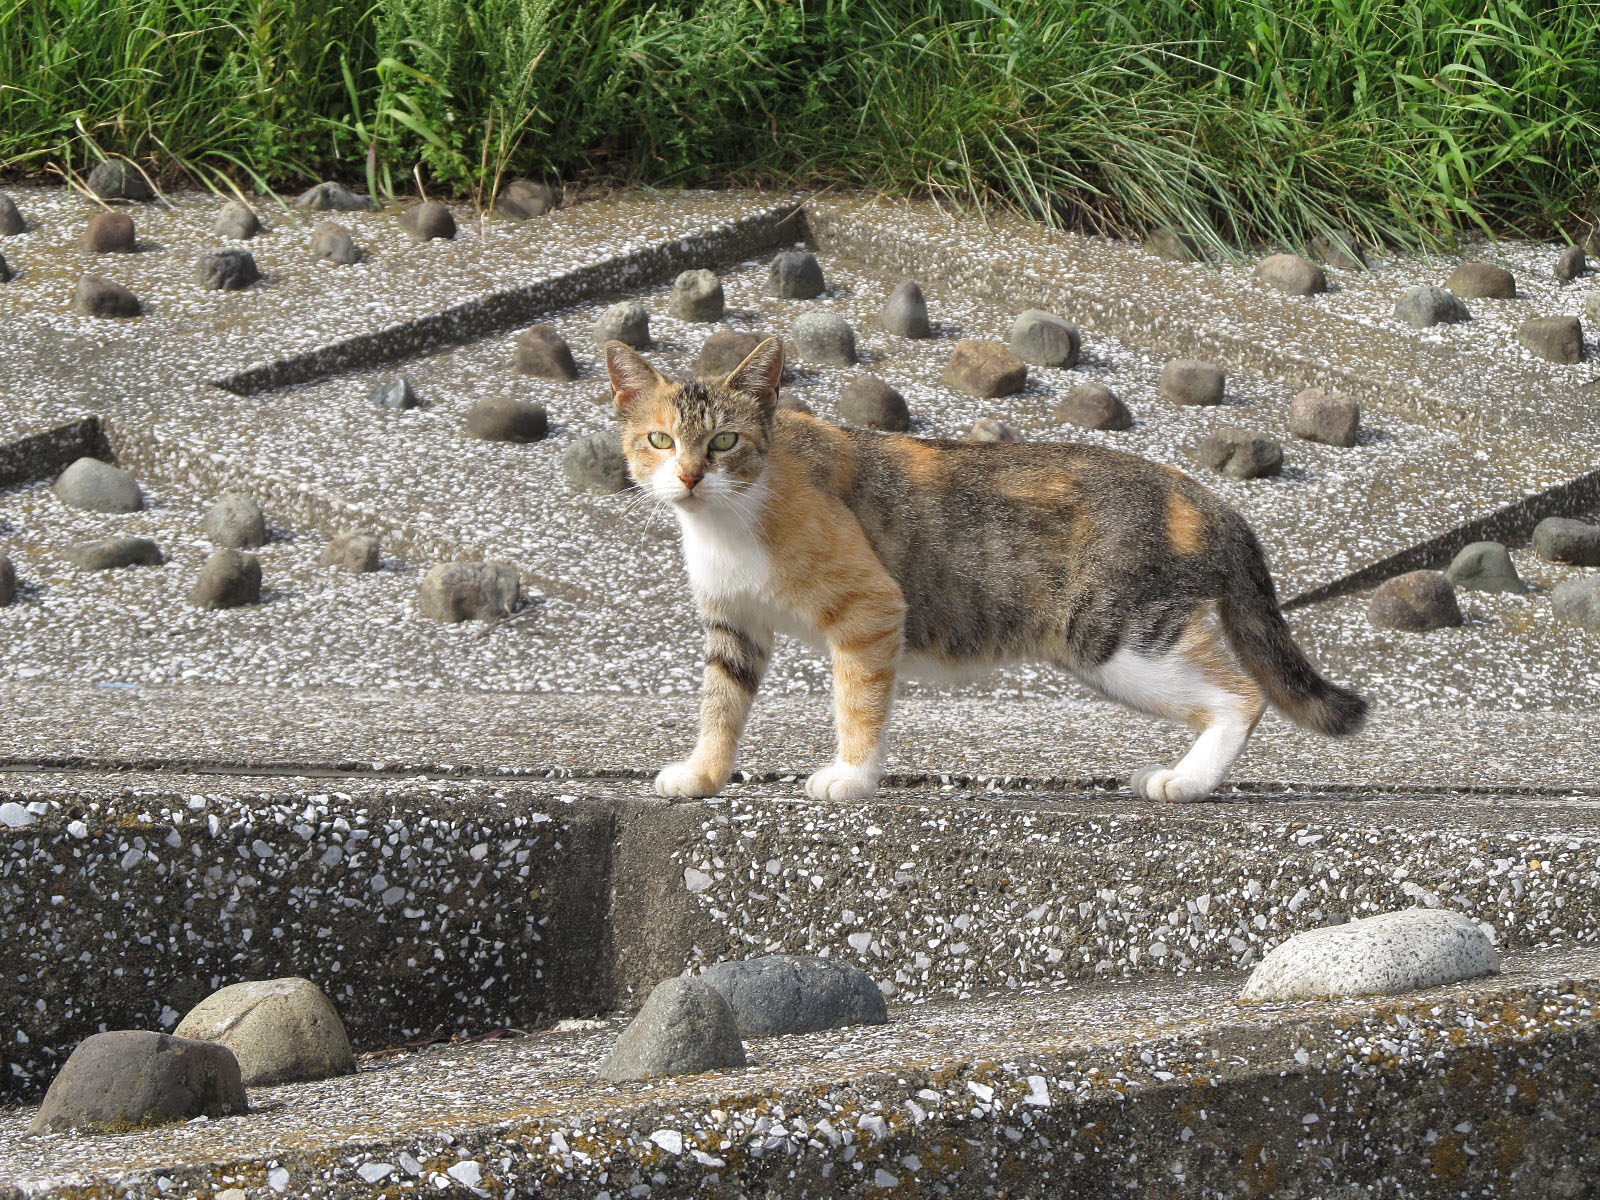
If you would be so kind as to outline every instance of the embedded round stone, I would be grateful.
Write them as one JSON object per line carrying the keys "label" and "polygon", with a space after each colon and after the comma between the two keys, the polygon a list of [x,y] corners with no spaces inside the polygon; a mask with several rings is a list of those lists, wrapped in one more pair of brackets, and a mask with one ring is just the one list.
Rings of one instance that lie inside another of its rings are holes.
{"label": "embedded round stone", "polygon": [[779,395],[776,405],[776,409],[813,415],[813,411],[806,401],[789,392],[784,392]]}
{"label": "embedded round stone", "polygon": [[399,223],[409,234],[413,242],[420,243],[435,239],[453,239],[457,231],[455,219],[449,208],[442,203],[435,201],[424,201],[405,210],[399,217]]}
{"label": "embedded round stone", "polygon": [[294,208],[309,211],[376,211],[379,206],[371,197],[351,192],[338,182],[328,181],[309,188],[294,201]]}
{"label": "embedded round stone", "polygon": [[799,357],[805,360],[830,365],[850,365],[857,361],[855,337],[852,327],[842,316],[828,312],[810,311],[800,315],[793,324],[792,333]]}
{"label": "embedded round stone", "polygon": [[986,340],[963,340],[955,346],[941,378],[944,385],[974,397],[991,398],[1018,393],[1026,386],[1027,366],[1000,342]]}
{"label": "embedded round stone", "polygon": [[1375,590],[1368,604],[1368,617],[1371,624],[1379,628],[1407,631],[1425,631],[1464,624],[1453,584],[1442,572],[1418,569],[1387,580]]}
{"label": "embedded round stone", "polygon": [[321,222],[314,230],[310,244],[310,250],[314,257],[327,260],[339,265],[350,265],[360,261],[361,251],[357,248],[349,231],[343,226],[331,221]]}
{"label": "embedded round stone", "polygon": [[100,163],[91,171],[86,182],[88,190],[101,200],[120,200],[147,201],[153,199],[154,192],[144,174],[130,163],[123,160],[108,160]]}
{"label": "embedded round stone", "polygon": [[1143,244],[1144,250],[1164,259],[1180,262],[1200,261],[1202,256],[1194,238],[1187,233],[1171,226],[1162,226],[1150,231]]}
{"label": "embedded round stone", "polygon": [[878,319],[880,327],[889,333],[908,338],[921,339],[931,337],[931,326],[925,298],[919,284],[915,280],[905,279],[896,285],[880,311]]}
{"label": "embedded round stone", "polygon": [[1242,480],[1279,475],[1282,469],[1283,451],[1279,443],[1239,428],[1226,428],[1210,433],[1199,442],[1193,452],[1195,459],[1203,465],[1230,478]]}
{"label": "embedded round stone", "polygon": [[808,251],[785,251],[776,255],[769,266],[768,283],[768,294],[785,299],[813,299],[824,291],[825,285],[823,273],[815,255]]}
{"label": "embedded round stone", "polygon": [[1296,437],[1332,446],[1349,447],[1355,444],[1359,427],[1360,412],[1359,405],[1354,399],[1337,394],[1330,394],[1321,388],[1311,387],[1297,394],[1291,403],[1288,415],[1290,432]]}
{"label": "embedded round stone", "polygon": [[1585,273],[1587,269],[1587,261],[1584,249],[1579,245],[1572,245],[1565,248],[1558,257],[1554,272],[1558,279],[1565,281],[1573,280]]}
{"label": "embedded round stone", "polygon": [[94,1034],[80,1042],[51,1084],[29,1128],[29,1133],[60,1132],[75,1129],[121,1131],[207,1116],[217,1117],[249,1111],[239,1065],[231,1049],[214,1042],[187,1039],[150,1031],[120,1030]]}
{"label": "embedded round stone", "polygon": [[1450,290],[1432,285],[1417,285],[1407,290],[1395,304],[1393,316],[1416,328],[1427,328],[1440,323],[1455,323],[1470,319],[1470,313],[1464,302]]}
{"label": "embedded round stone", "polygon": [[1552,517],[1541,520],[1533,531],[1533,546],[1539,557],[1553,563],[1577,566],[1600,566],[1600,526],[1569,518]]}
{"label": "embedded round stone", "polygon": [[1321,268],[1307,259],[1298,255],[1284,253],[1270,256],[1259,263],[1254,270],[1254,275],[1259,281],[1284,293],[1303,296],[1321,293],[1327,291],[1327,279]]}
{"label": "embedded round stone", "polygon": [[5,193],[0,193],[0,236],[13,236],[24,232],[26,224],[13,199]]}
{"label": "embedded round stone", "polygon": [[1577,316],[1547,316],[1531,318],[1520,325],[1517,336],[1520,344],[1538,357],[1561,364],[1575,364],[1583,359],[1583,346],[1581,324]]}
{"label": "embedded round stone", "polygon": [[74,286],[71,299],[71,308],[81,315],[102,318],[132,318],[141,315],[142,306],[136,295],[124,286],[96,275],[84,274]]}
{"label": "embedded round stone", "polygon": [[124,513],[138,511],[143,507],[142,493],[132,473],[92,457],[81,457],[69,466],[56,481],[53,490],[62,503],[74,508],[103,513]]}
{"label": "embedded round stone", "polygon": [[1593,631],[1600,632],[1600,577],[1590,577],[1563,581],[1553,589],[1551,599],[1553,614],[1560,620]]}
{"label": "embedded round stone", "polygon": [[1600,290],[1589,292],[1585,299],[1585,312],[1594,322],[1600,322]]}
{"label": "embedded round stone", "polygon": [[675,279],[669,302],[669,314],[678,319],[690,322],[708,322],[720,320],[724,312],[724,293],[721,281],[713,271],[701,269],[681,272]]}
{"label": "embedded round stone", "polygon": [[319,566],[336,567],[356,573],[366,573],[376,571],[380,568],[380,540],[377,534],[369,531],[348,531],[337,536],[325,546],[319,558]]}
{"label": "embedded round stone", "polygon": [[842,391],[835,407],[840,420],[855,426],[891,432],[905,432],[911,427],[908,404],[900,393],[881,379],[868,374],[860,374],[851,380]]}
{"label": "embedded round stone", "polygon": [[65,552],[67,560],[80,570],[91,571],[107,570],[139,565],[160,566],[165,561],[155,541],[144,537],[128,536],[104,538],[71,546]]}
{"label": "embedded round stone", "polygon": [[355,1060],[346,1031],[336,1010],[322,990],[309,980],[295,977],[237,983],[214,992],[185,1014],[173,1036],[220,1044],[233,1053],[246,1087],[315,1080],[355,1073]]}
{"label": "embedded round stone", "polygon": [[218,610],[255,604],[260,600],[262,573],[259,560],[253,555],[247,555],[230,548],[215,550],[205,561],[190,593],[190,601],[203,610]]}
{"label": "embedded round stone", "polygon": [[994,417],[983,417],[976,421],[964,440],[981,443],[1021,443],[1024,439],[1023,434],[1011,424]]}
{"label": "embedded round stone", "polygon": [[575,488],[601,494],[617,493],[626,489],[630,482],[626,462],[619,437],[614,430],[591,434],[573,441],[562,454],[562,469],[564,477]]}
{"label": "embedded round stone", "polygon": [[260,232],[261,226],[258,216],[246,203],[236,200],[225,203],[212,225],[212,231],[215,236],[236,240],[248,240]]}
{"label": "embedded round stone", "polygon": [[621,301],[608,306],[596,320],[592,329],[595,345],[602,348],[610,340],[617,340],[635,348],[643,348],[650,345],[649,315],[644,305],[636,301]]}
{"label": "embedded round stone", "polygon": [[1223,403],[1225,373],[1213,364],[1193,359],[1174,359],[1164,364],[1159,381],[1159,389],[1164,397],[1173,402],[1182,405],[1214,406]]}
{"label": "embedded round stone", "polygon": [[520,221],[543,215],[558,206],[560,201],[560,193],[545,183],[524,179],[514,179],[503,187],[494,200],[493,211],[497,215]]}
{"label": "embedded round stone", "polygon": [[488,562],[458,562],[436,565],[426,573],[419,590],[418,609],[422,616],[448,623],[458,623],[465,620],[495,621],[506,618],[516,609],[520,594],[520,583],[517,569],[509,563],[492,561]]}
{"label": "embedded round stone", "polygon": [[221,495],[204,517],[204,533],[214,545],[239,549],[257,548],[266,544],[268,537],[264,515],[257,501],[245,493],[232,492]]}
{"label": "embedded round stone", "polygon": [[740,365],[768,336],[759,333],[721,330],[707,338],[697,358],[694,370],[698,379],[714,379],[728,375]]}
{"label": "embedded round stone", "polygon": [[721,993],[701,978],[671,978],[658,983],[598,1070],[602,1079],[618,1082],[694,1074],[745,1065],[746,1059],[734,1011]]}
{"label": "embedded round stone", "polygon": [[1325,265],[1340,270],[1364,270],[1368,268],[1366,256],[1355,237],[1346,230],[1334,229],[1325,234],[1318,234],[1312,238],[1312,251]]}
{"label": "embedded round stone", "polygon": [[15,599],[16,591],[16,576],[14,567],[8,556],[0,553],[0,606],[8,605]]}
{"label": "embedded round stone", "polygon": [[1120,397],[1111,389],[1102,384],[1089,382],[1077,385],[1068,391],[1057,404],[1054,410],[1054,420],[1088,429],[1120,431],[1132,427],[1133,421],[1131,413]]}
{"label": "embedded round stone", "polygon": [[1394,994],[1499,973],[1500,957],[1488,935],[1470,918],[1450,909],[1416,909],[1384,914],[1296,934],[1270,951],[1248,978],[1239,998],[1247,1002],[1280,1001],[1326,997]]}
{"label": "embedded round stone", "polygon": [[542,406],[511,397],[489,397],[477,402],[468,413],[466,420],[466,431],[470,437],[488,441],[526,443],[542,440],[548,433],[548,419],[546,411]]}
{"label": "embedded round stone", "polygon": [[884,995],[869,974],[854,966],[835,959],[792,955],[770,955],[742,961],[720,962],[698,976],[719,994],[731,1008],[741,1038],[803,1033],[848,1026],[885,1024],[889,1019]]}
{"label": "embedded round stone", "polygon": [[93,253],[131,253],[137,250],[135,226],[132,218],[125,213],[112,211],[98,213],[88,221],[81,237],[81,245],[84,250]]}
{"label": "embedded round stone", "polygon": [[520,373],[554,380],[569,381],[576,379],[579,373],[568,343],[551,324],[539,323],[530,327],[520,335],[514,349],[513,360],[515,369]]}
{"label": "embedded round stone", "polygon": [[1040,309],[1028,309],[1014,319],[1009,335],[1009,349],[1023,362],[1044,367],[1071,368],[1078,362],[1081,341],[1078,330],[1060,317]]}
{"label": "embedded round stone", "polygon": [[0,255],[0,283],[9,282],[13,277],[13,272],[3,255]]}
{"label": "embedded round stone", "polygon": [[225,248],[203,256],[198,260],[195,273],[196,280],[202,287],[213,290],[243,290],[259,280],[260,274],[252,254],[246,250],[235,248]]}
{"label": "embedded round stone", "polygon": [[403,375],[393,380],[382,382],[368,392],[368,401],[376,406],[392,410],[401,411],[418,407],[420,402],[409,379]]}
{"label": "embedded round stone", "polygon": [[1445,287],[1459,297],[1465,298],[1512,299],[1516,293],[1514,275],[1506,269],[1483,262],[1468,262],[1457,267],[1446,280]]}
{"label": "embedded round stone", "polygon": [[1456,589],[1524,594],[1529,590],[1518,573],[1507,549],[1503,544],[1491,541],[1480,541],[1468,545],[1455,555],[1444,573]]}

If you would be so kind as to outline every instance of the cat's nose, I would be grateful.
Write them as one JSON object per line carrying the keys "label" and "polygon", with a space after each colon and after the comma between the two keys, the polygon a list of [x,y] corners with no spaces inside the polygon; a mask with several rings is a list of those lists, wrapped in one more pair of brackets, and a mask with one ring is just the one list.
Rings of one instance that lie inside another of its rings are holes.
{"label": "cat's nose", "polygon": [[698,475],[684,474],[680,473],[678,477],[685,487],[691,492],[704,476]]}

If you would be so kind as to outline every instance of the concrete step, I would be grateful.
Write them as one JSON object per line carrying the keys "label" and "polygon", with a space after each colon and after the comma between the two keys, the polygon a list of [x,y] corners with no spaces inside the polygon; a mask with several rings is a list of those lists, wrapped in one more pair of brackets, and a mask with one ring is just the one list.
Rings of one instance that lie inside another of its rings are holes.
{"label": "concrete step", "polygon": [[606,1085],[594,1073],[621,1023],[367,1056],[355,1077],[251,1090],[249,1115],[116,1135],[23,1137],[30,1109],[0,1110],[0,1196],[216,1197],[251,1196],[359,1197],[424,1192],[585,1198],[923,1196],[1359,1197],[1588,1196],[1600,1150],[1599,953],[1571,947],[1509,956],[1502,975],[1394,997],[1240,1006],[1237,976],[1052,987],[955,1003],[891,1004],[891,1024],[749,1041],[746,1068],[642,1084]]}

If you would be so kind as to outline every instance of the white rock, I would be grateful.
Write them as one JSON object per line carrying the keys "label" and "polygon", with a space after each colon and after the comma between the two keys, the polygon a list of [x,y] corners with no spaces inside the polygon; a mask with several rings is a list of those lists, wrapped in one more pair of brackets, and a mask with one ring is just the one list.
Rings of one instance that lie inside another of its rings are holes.
{"label": "white rock", "polygon": [[21,805],[14,802],[8,802],[0,805],[0,823],[10,828],[20,828],[35,824],[36,818]]}
{"label": "white rock", "polygon": [[1280,944],[1265,957],[1246,982],[1240,999],[1248,1002],[1368,994],[1388,994],[1440,985],[1500,971],[1500,957],[1486,933],[1474,922],[1459,912],[1442,909],[1410,909],[1301,933]]}

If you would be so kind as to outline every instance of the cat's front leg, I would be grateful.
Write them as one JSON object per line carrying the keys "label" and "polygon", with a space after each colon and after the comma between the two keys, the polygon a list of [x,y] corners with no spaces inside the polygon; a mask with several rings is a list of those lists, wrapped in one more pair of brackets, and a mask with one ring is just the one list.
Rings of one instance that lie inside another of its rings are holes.
{"label": "cat's front leg", "polygon": [[740,736],[770,656],[772,633],[716,618],[707,620],[707,652],[703,680],[699,740],[689,759],[663,768],[655,778],[655,791],[665,797],[697,798],[716,795],[729,780]]}
{"label": "cat's front leg", "polygon": [[897,595],[878,604],[864,604],[869,613],[847,622],[829,641],[833,670],[838,747],[836,761],[812,774],[806,782],[806,791],[813,799],[833,801],[861,800],[875,793],[882,773],[885,734],[892,702],[903,637],[903,605]]}

